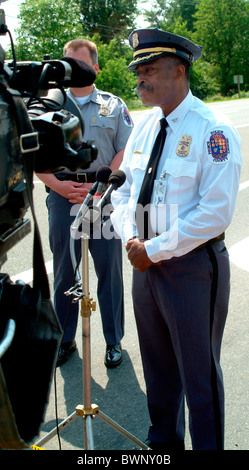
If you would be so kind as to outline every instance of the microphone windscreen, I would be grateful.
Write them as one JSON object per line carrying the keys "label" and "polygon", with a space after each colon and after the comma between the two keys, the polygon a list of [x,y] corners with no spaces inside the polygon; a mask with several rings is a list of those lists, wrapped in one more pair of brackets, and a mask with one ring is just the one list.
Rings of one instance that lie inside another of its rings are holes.
{"label": "microphone windscreen", "polygon": [[110,176],[112,172],[112,169],[111,171],[110,167],[103,165],[97,170],[96,175],[96,180],[99,182],[107,184]]}
{"label": "microphone windscreen", "polygon": [[66,62],[71,66],[72,72],[71,78],[70,81],[70,86],[73,87],[82,87],[89,86],[93,84],[96,78],[96,74],[94,70],[90,65],[83,61],[78,60],[70,57],[63,57],[60,61]]}
{"label": "microphone windscreen", "polygon": [[123,185],[126,179],[126,177],[125,173],[121,170],[114,170],[111,174],[108,180],[108,183],[116,186],[117,188]]}

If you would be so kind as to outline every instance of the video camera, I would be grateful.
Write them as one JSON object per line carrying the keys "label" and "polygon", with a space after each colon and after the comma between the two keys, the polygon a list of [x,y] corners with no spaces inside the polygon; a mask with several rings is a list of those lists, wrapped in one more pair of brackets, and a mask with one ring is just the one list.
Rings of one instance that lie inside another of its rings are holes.
{"label": "video camera", "polygon": [[[60,171],[66,168],[73,172],[79,169],[87,169],[97,157],[97,150],[91,142],[83,142],[84,124],[79,107],[65,93],[64,87],[82,87],[92,85],[96,77],[95,70],[86,63],[69,58],[58,60],[45,59],[40,62],[17,62],[12,37],[5,23],[5,12],[0,8],[0,36],[9,33],[13,59],[6,64],[4,51],[0,44],[0,267],[7,260],[6,252],[31,231],[31,222],[23,217],[30,206],[34,224],[33,265],[33,288],[20,281],[12,282],[7,274],[0,274],[0,445],[0,449],[20,449],[28,447],[27,443],[38,434],[47,404],[52,377],[62,336],[62,330],[51,302],[49,284],[43,257],[41,241],[33,203],[33,172],[42,173],[51,173]],[[29,406],[32,412],[27,413]]]}
{"label": "video camera", "polygon": [[4,49],[0,46],[0,153],[1,157],[0,164],[0,267],[6,259],[6,252],[30,231],[29,221],[23,218],[29,206],[24,175],[24,158],[32,159],[33,171],[51,173],[67,168],[73,172],[79,169],[87,169],[97,157],[97,150],[91,142],[83,142],[84,130],[84,124],[80,110],[76,104],[65,92],[64,87],[84,87],[92,84],[96,77],[94,69],[84,62],[66,57],[61,60],[50,60],[46,58],[42,61],[26,62],[17,62],[13,42],[5,22],[4,10],[0,9],[0,36],[8,32],[11,38],[13,61],[4,62]]}

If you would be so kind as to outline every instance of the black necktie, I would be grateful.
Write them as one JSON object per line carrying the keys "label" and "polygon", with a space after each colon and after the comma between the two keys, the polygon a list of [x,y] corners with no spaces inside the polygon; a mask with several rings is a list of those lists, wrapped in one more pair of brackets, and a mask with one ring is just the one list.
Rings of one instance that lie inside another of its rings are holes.
{"label": "black necktie", "polygon": [[[145,174],[141,188],[137,203],[140,207],[140,211],[138,210],[136,214],[136,221],[139,237],[144,239],[148,238],[149,232],[149,216],[148,212],[143,212],[141,206],[145,207],[146,205],[150,204],[152,194],[153,190],[154,181],[156,177],[157,169],[160,158],[164,145],[166,137],[166,127],[169,125],[164,117],[160,121],[161,129],[158,134],[155,141],[148,164],[146,169]],[[144,216],[143,218],[141,215],[142,211]]]}

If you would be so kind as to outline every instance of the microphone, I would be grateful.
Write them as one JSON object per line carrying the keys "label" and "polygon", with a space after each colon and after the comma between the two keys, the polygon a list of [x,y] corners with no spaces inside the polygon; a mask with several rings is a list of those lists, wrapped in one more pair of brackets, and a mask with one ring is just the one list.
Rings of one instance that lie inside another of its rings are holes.
{"label": "microphone", "polygon": [[126,179],[126,177],[125,173],[121,170],[114,170],[111,174],[108,180],[109,187],[108,188],[103,195],[100,200],[95,207],[99,209],[101,211],[105,205],[109,203],[110,201],[110,197],[113,190],[116,190],[123,185]]}
{"label": "microphone", "polygon": [[12,71],[12,66],[8,67],[5,67],[5,73],[12,88],[19,90],[32,91],[34,90],[34,84],[39,83],[40,89],[46,90],[54,87],[54,82],[66,87],[84,87],[92,85],[96,78],[96,74],[93,68],[85,62],[69,57],[64,57],[60,60],[49,60],[30,62],[16,62],[16,70]]}
{"label": "microphone", "polygon": [[70,65],[69,73],[69,77],[65,75],[63,82],[62,80],[63,85],[73,87],[83,87],[88,86],[93,84],[96,78],[96,74],[93,68],[88,64],[86,62],[69,57],[64,57],[58,62],[53,61],[56,67],[60,67],[61,63],[67,70]]}
{"label": "microphone", "polygon": [[111,193],[119,187],[123,185],[126,179],[125,173],[121,170],[114,170],[111,174],[108,180],[109,186],[100,199],[97,204],[90,207],[82,219],[82,232],[87,233],[92,233],[99,228],[101,220],[101,213],[103,209],[110,201]]}
{"label": "microphone", "polygon": [[80,208],[76,217],[72,225],[71,226],[72,229],[78,229],[79,225],[77,222],[83,215],[82,211],[84,206],[88,207],[87,205],[92,198],[102,185],[107,183],[108,182],[108,178],[111,172],[111,170],[108,166],[104,165],[97,170],[96,175],[96,181],[90,189]]}
{"label": "microphone", "polygon": [[103,166],[99,168],[96,173],[96,178],[98,182],[98,184],[96,192],[94,197],[97,198],[99,198],[102,194],[108,183],[109,178],[112,172],[109,166]]}
{"label": "microphone", "polygon": [[80,276],[77,267],[77,262],[74,245],[74,240],[78,238],[80,228],[82,228],[82,220],[88,210],[89,210],[88,203],[92,198],[100,186],[107,183],[111,171],[108,166],[103,165],[97,170],[96,175],[96,181],[90,189],[77,214],[70,228],[70,252],[72,264],[74,268],[75,272],[75,278],[78,282],[80,280]]}

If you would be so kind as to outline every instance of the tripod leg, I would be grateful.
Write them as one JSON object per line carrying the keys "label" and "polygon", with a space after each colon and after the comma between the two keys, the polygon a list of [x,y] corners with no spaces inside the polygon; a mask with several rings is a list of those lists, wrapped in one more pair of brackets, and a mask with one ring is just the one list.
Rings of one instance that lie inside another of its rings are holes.
{"label": "tripod leg", "polygon": [[92,431],[92,417],[89,415],[84,418],[84,446],[85,450],[94,450],[93,429]]}
{"label": "tripod leg", "polygon": [[82,331],[82,348],[83,358],[82,363],[83,385],[83,405],[78,405],[75,412],[71,415],[45,437],[37,442],[35,446],[39,447],[46,442],[58,432],[58,430],[61,430],[77,417],[80,416],[84,419],[84,448],[87,450],[94,450],[92,423],[93,417],[97,416],[122,435],[127,438],[136,445],[142,449],[149,450],[150,448],[106,415],[98,410],[98,405],[91,405],[91,360],[90,329],[90,323],[91,311],[96,309],[96,305],[89,296],[88,261],[88,243],[87,239],[82,238],[82,265],[83,289],[84,295],[81,301]]}
{"label": "tripod leg", "polygon": [[75,411],[64,420],[56,427],[53,429],[45,436],[35,443],[36,447],[40,447],[48,441],[53,437],[59,432],[64,429],[80,415]]}
{"label": "tripod leg", "polygon": [[98,410],[96,414],[96,416],[97,416],[101,419],[107,424],[117,431],[122,435],[128,439],[139,447],[144,450],[149,450],[151,449],[147,446],[145,444],[130,433],[102,412]]}

